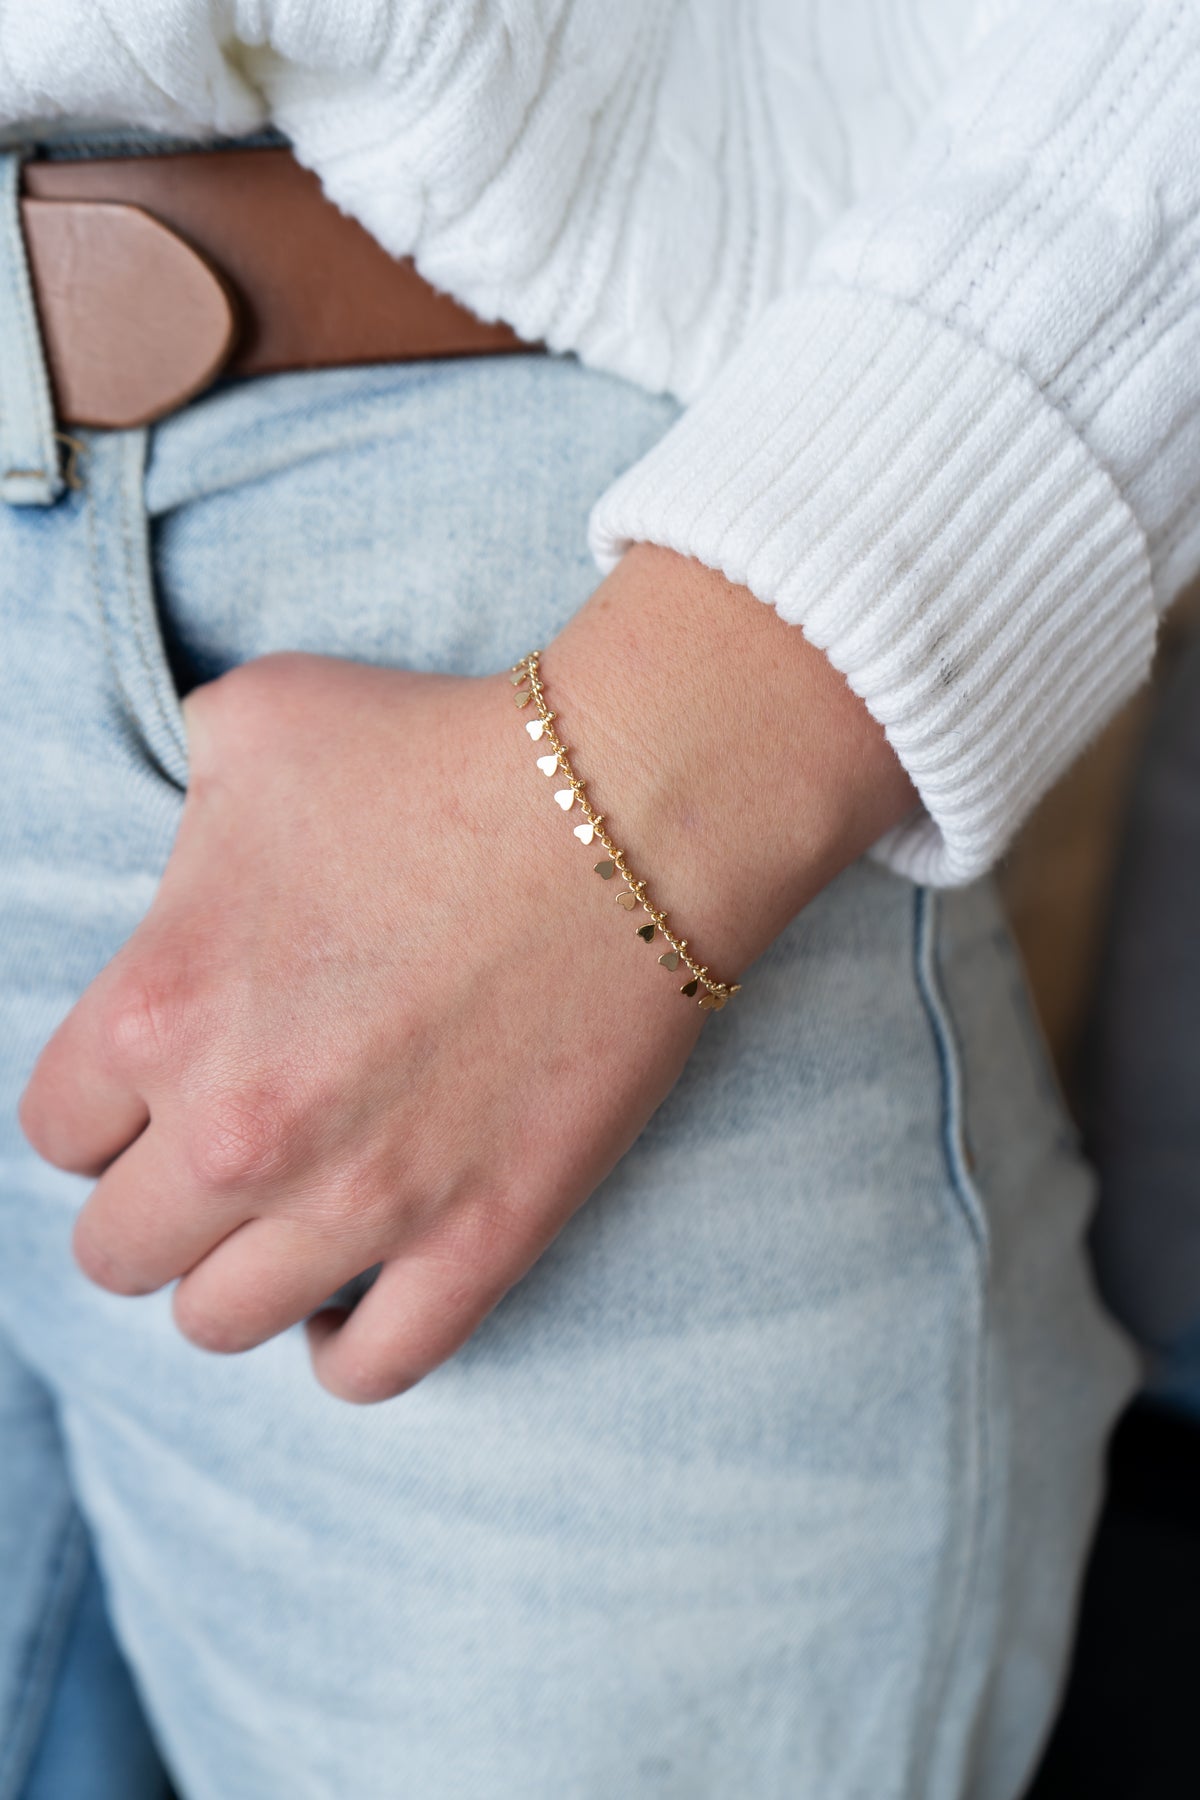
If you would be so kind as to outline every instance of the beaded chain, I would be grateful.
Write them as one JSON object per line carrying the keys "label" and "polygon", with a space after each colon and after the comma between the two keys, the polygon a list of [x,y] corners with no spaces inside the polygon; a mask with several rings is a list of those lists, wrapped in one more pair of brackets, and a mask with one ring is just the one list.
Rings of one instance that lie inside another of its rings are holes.
{"label": "beaded chain", "polygon": [[555,791],[553,800],[567,813],[578,803],[584,822],[574,827],[574,836],[587,847],[597,839],[608,854],[594,865],[594,872],[605,882],[619,875],[626,885],[615,896],[615,903],[628,913],[640,906],[650,921],[636,928],[636,935],[648,944],[660,933],[669,947],[657,960],[670,972],[676,972],[682,963],[690,975],[679,991],[691,999],[703,988],[697,1004],[706,1011],[719,1011],[740,988],[740,984],[726,984],[711,977],[707,965],[700,965],[689,953],[687,939],[677,937],[667,923],[667,914],[651,903],[645,881],[636,877],[585,795],[585,784],[574,773],[565,747],[554,730],[555,715],[547,705],[539,667],[540,652],[535,650],[512,667],[511,682],[518,691],[515,698],[518,709],[533,703],[539,716],[526,722],[525,730],[535,743],[545,740],[551,748],[537,759],[537,767],[550,779],[560,770],[569,784]]}

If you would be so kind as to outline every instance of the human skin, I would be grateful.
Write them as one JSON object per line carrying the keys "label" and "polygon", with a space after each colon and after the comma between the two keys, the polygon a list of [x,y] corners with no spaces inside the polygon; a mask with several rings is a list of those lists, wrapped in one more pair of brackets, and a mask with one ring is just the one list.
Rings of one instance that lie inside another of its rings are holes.
{"label": "human skin", "polygon": [[[43,1050],[20,1107],[31,1145],[57,1167],[99,1177],[77,1220],[73,1249],[86,1275],[115,1294],[144,1294],[175,1280],[174,1317],[188,1339],[215,1352],[245,1351],[306,1317],[316,1376],[334,1394],[359,1403],[398,1395],[453,1352],[521,1276],[632,1143],[678,1077],[706,1017],[634,933],[645,914],[626,914],[591,870],[599,851],[579,844],[541,772],[506,672],[482,679],[428,676],[290,653],[249,663],[188,696],[191,779],[176,844],[148,915]],[[915,805],[915,794],[879,727],[818,650],[744,589],[668,550],[635,547],[542,656],[548,702],[593,806],[692,952],[721,979],[736,980],[813,895]],[[379,1263],[383,1270],[349,1315],[323,1305],[349,1278]]]}

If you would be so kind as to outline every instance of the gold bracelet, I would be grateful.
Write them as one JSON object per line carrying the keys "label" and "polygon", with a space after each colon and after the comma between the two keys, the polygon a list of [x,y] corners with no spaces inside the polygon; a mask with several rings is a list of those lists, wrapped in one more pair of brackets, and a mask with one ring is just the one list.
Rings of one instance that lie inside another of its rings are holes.
{"label": "gold bracelet", "polygon": [[594,865],[594,872],[606,882],[618,873],[627,885],[615,896],[616,904],[631,913],[639,905],[651,921],[637,928],[636,935],[649,944],[659,932],[670,948],[657,959],[671,973],[684,963],[691,976],[679,991],[691,999],[702,986],[704,990],[697,1003],[707,1011],[719,1011],[740,988],[740,984],[726,984],[711,977],[707,965],[699,965],[689,953],[686,939],[678,938],[668,926],[666,913],[650,903],[646,882],[633,875],[624,856],[604,827],[602,816],[594,810],[585,795],[585,784],[574,774],[566,750],[552,726],[556,715],[547,707],[539,667],[540,652],[535,650],[512,667],[512,685],[519,690],[514,698],[519,709],[535,703],[539,717],[527,721],[525,729],[533,741],[547,740],[551,750],[537,759],[537,766],[549,778],[561,769],[569,784],[553,793],[556,803],[566,813],[578,802],[585,821],[574,828],[574,836],[586,846],[598,838],[608,856]]}

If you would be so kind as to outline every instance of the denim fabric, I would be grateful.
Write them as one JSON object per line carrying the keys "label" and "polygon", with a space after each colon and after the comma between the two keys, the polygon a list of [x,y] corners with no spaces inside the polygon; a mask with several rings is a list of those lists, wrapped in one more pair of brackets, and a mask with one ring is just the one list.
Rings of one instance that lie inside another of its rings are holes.
{"label": "denim fabric", "polygon": [[[98,1573],[89,1557],[82,1585],[72,1592],[71,1622],[53,1678],[48,1707],[40,1726],[36,1753],[22,1792],[22,1800],[169,1800],[168,1780],[150,1734],[127,1667],[112,1634]],[[24,1716],[31,1723],[38,1715],[31,1706]]]}
{"label": "denim fabric", "polygon": [[15,1103],[41,1043],[145,912],[170,849],[188,773],[178,689],[285,645],[431,671],[490,671],[551,636],[595,584],[583,537],[588,505],[670,422],[670,405],[566,360],[514,358],[283,376],[219,388],[150,432],[87,434],[81,486],[50,506],[0,507],[0,1314],[15,1397],[0,1419],[0,1798],[14,1800],[42,1729],[91,1539],[115,1631],[185,1800],[1015,1800],[1053,1708],[1109,1423],[1132,1386],[1132,1360],[1094,1302],[1080,1247],[1091,1191],[1032,1026],[1019,970],[990,887],[938,897],[862,862],[825,891],[756,967],[737,1006],[710,1023],[676,1090],[616,1171],[459,1355],[395,1403],[347,1408],[316,1387],[297,1331],[232,1361],[207,1357],[176,1335],[166,1295],[126,1301],[89,1287],[70,1260],[68,1234],[87,1185],[38,1163],[17,1133]]}

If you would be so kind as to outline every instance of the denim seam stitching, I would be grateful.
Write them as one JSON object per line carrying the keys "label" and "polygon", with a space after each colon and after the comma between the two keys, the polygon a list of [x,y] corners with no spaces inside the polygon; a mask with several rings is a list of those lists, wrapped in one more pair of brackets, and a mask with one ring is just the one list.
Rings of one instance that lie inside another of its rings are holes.
{"label": "denim seam stitching", "polygon": [[986,1476],[992,1450],[987,1412],[989,1250],[982,1199],[962,1156],[965,1142],[965,1073],[941,976],[937,951],[938,903],[934,890],[918,886],[914,893],[912,954],[914,982],[929,1025],[937,1063],[941,1094],[940,1139],[945,1168],[961,1219],[966,1223],[976,1253],[978,1346],[972,1373],[972,1414],[969,1519],[959,1593],[954,1605],[944,1664],[937,1686],[936,1704],[927,1709],[932,1725],[925,1747],[921,1792],[928,1792],[938,1726],[977,1598],[979,1550],[985,1539],[989,1515]]}
{"label": "denim seam stitching", "polygon": [[89,567],[95,604],[100,623],[105,660],[111,672],[127,713],[136,721],[136,708],[127,688],[115,649],[108,609],[100,576],[97,542],[98,523],[91,480],[85,482],[83,491],[86,514],[86,531]]}
{"label": "denim seam stitching", "polygon": [[[135,573],[130,524],[134,501],[134,484],[127,466],[131,458],[135,433],[121,433],[119,480],[122,550],[129,605],[136,651],[167,741],[186,756],[186,744],[182,742],[175,722],[170,718],[146,642],[141,602],[153,600],[153,594],[146,593],[144,584]],[[156,753],[155,759],[162,767],[162,760]],[[144,444],[144,427],[139,434]]]}
{"label": "denim seam stitching", "polygon": [[[141,739],[147,740],[138,698],[131,690],[120,658],[117,653],[112,620],[101,576],[98,551],[98,520],[93,481],[84,483],[83,497],[86,510],[88,557],[95,607],[99,619],[105,660],[110,671],[126,717]],[[129,559],[127,505],[122,471],[120,507],[122,532],[125,539],[122,552],[128,580],[130,570]],[[149,678],[144,649],[140,641],[136,607],[130,594],[133,617],[133,635],[143,670]],[[153,746],[147,743],[156,764],[161,767],[161,760]],[[163,710],[161,696],[154,690],[159,712]],[[163,773],[176,785],[175,780],[164,768]]]}
{"label": "denim seam stitching", "polygon": [[68,1502],[64,1521],[46,1583],[46,1599],[40,1620],[35,1623],[14,1695],[15,1730],[0,1765],[0,1800],[18,1800],[45,1722],[62,1653],[79,1599],[87,1564],[87,1543],[85,1531],[72,1503]]}

